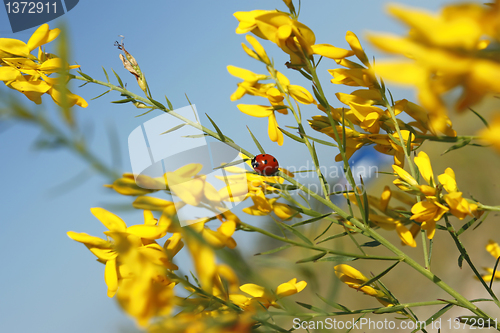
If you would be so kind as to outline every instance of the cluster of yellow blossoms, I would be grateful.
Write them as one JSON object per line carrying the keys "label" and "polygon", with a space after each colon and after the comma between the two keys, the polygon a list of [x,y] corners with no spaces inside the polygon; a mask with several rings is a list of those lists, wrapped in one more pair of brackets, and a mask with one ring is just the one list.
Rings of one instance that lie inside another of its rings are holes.
{"label": "cluster of yellow blossoms", "polygon": [[[87,107],[87,102],[81,97],[70,92],[66,87],[68,78],[63,76],[58,78],[49,76],[54,73],[63,74],[72,69],[81,67],[77,65],[70,66],[61,59],[53,54],[45,53],[42,49],[42,45],[46,44],[54,40],[60,33],[60,29],[54,29],[50,30],[48,24],[43,24],[34,32],[27,44],[17,39],[4,38],[0,38],[0,79],[5,85],[22,93],[29,99],[37,104],[42,104],[41,96],[44,94],[49,94],[57,105],[62,105],[64,100],[68,106],[78,105],[82,107]],[[38,48],[37,57],[30,53]]]}
{"label": "cluster of yellow blossoms", "polygon": [[[261,44],[251,34],[245,37],[254,50],[242,43],[244,51],[253,58],[265,64],[269,75],[261,74],[256,74],[250,71],[232,66],[227,67],[231,74],[244,80],[238,84],[238,89],[231,95],[231,100],[235,101],[247,94],[267,98],[270,105],[251,105],[241,104],[237,106],[240,111],[254,117],[268,117],[268,134],[271,141],[283,145],[283,135],[278,126],[275,115],[275,111],[286,115],[293,100],[303,104],[317,104],[310,92],[303,87],[291,84],[288,78],[274,68],[274,64],[270,60]],[[309,28],[286,13],[275,11],[256,10],[248,12],[238,12],[234,14],[239,22],[236,32],[241,34],[250,32],[259,37],[274,43],[290,56],[289,67],[303,66],[305,59],[311,58],[315,54],[335,59],[340,59],[352,54],[350,51],[338,48],[328,44],[315,44],[315,35]],[[274,83],[263,84],[258,81],[272,79]]]}
{"label": "cluster of yellow blossoms", "polygon": [[[478,210],[478,203],[462,197],[462,193],[458,189],[454,172],[451,168],[447,168],[443,174],[439,175],[436,182],[432,169],[429,157],[425,152],[421,151],[414,160],[422,176],[429,185],[420,185],[408,172],[393,164],[393,170],[400,177],[393,182],[397,187],[406,192],[418,195],[424,199],[414,204],[411,209],[412,215],[411,220],[421,223],[421,228],[427,231],[427,235],[430,240],[434,237],[436,226],[436,222],[440,220],[444,214],[449,213],[462,220],[467,216],[478,217],[483,213]],[[447,193],[443,194],[443,188]]]}
{"label": "cluster of yellow blossoms", "polygon": [[[284,74],[275,69],[274,64],[259,41],[250,34],[245,37],[250,46],[241,44],[246,53],[266,66],[267,74],[258,74],[242,68],[227,66],[229,73],[242,80],[230,100],[235,101],[247,95],[266,98],[266,105],[238,104],[238,109],[247,115],[268,119],[268,135],[271,141],[283,146],[284,138],[276,118],[276,112],[287,115],[290,109],[301,127],[300,104],[314,105],[325,114],[312,117],[309,123],[313,129],[334,139],[344,152],[347,159],[364,146],[373,145],[375,150],[394,157],[393,169],[398,178],[393,182],[401,191],[393,191],[386,185],[380,198],[369,195],[361,203],[351,191],[345,195],[353,204],[361,204],[368,226],[397,231],[403,245],[416,247],[415,237],[422,228],[430,239],[434,238],[437,222],[450,214],[461,220],[468,216],[478,219],[484,208],[480,203],[464,198],[457,185],[454,172],[450,167],[435,179],[428,155],[421,151],[413,160],[427,185],[420,185],[417,176],[404,171],[404,161],[411,162],[410,152],[419,148],[427,134],[457,136],[445,111],[442,94],[460,85],[465,89],[457,108],[462,109],[478,101],[488,92],[500,92],[500,84],[494,80],[500,72],[499,62],[482,52],[490,43],[483,36],[499,41],[499,0],[489,7],[474,5],[447,6],[440,17],[394,7],[390,11],[413,28],[408,38],[370,37],[373,43],[386,51],[405,54],[412,62],[371,65],[355,33],[348,31],[346,37],[350,50],[327,44],[317,44],[313,31],[298,21],[292,1],[284,0],[291,12],[260,10],[234,13],[239,23],[236,33],[249,33],[275,44],[291,58],[286,67],[299,72],[312,82],[313,95],[302,86],[292,84]],[[93,208],[92,212],[108,229],[105,240],[82,233],[68,232],[69,237],[84,244],[103,264],[108,296],[117,298],[122,308],[142,326],[149,326],[150,332],[250,332],[258,322],[256,314],[271,307],[280,308],[280,299],[301,292],[308,284],[295,278],[277,286],[273,291],[253,283],[241,284],[234,269],[217,261],[216,250],[236,248],[235,231],[248,227],[225,204],[251,199],[253,204],[243,209],[246,214],[261,216],[273,213],[282,221],[301,216],[297,210],[268,196],[280,191],[283,180],[280,176],[265,177],[233,166],[223,168],[232,175],[217,177],[228,185],[218,190],[201,173],[202,164],[189,164],[159,178],[125,174],[108,187],[123,195],[136,197],[132,205],[144,212],[144,224],[128,226],[117,216],[101,208]],[[58,32],[42,25],[27,44],[0,39],[0,78],[8,86],[22,92],[31,100],[40,103],[42,94],[47,93],[60,105],[60,84],[48,74],[79,67],[64,65],[60,59],[39,50],[37,58],[29,54],[35,48],[54,39]],[[353,267],[344,264],[335,266],[336,276],[348,286],[375,298],[387,308],[398,302],[383,285],[373,282]],[[329,69],[332,83],[358,88],[349,94],[337,93],[336,97],[345,107],[335,108],[327,103],[316,78],[316,56],[332,59],[343,68]],[[410,83],[417,87],[421,106],[404,99],[389,102],[383,80],[378,81],[375,73],[402,83]],[[214,216],[189,221],[188,226],[182,228],[176,215],[179,210],[201,205],[211,210]],[[176,255],[185,247],[195,268],[194,282],[177,274]],[[157,184],[181,201],[173,202],[150,194],[159,192]],[[71,105],[86,106],[86,101],[65,90]],[[491,240],[487,250],[496,258],[500,257],[500,247]],[[489,130],[483,136],[500,147],[499,138]],[[489,269],[484,281],[500,277],[493,269]],[[407,123],[395,117],[404,114],[413,119]],[[406,206],[389,206],[391,197]],[[215,231],[207,225],[218,220],[220,224]],[[496,120],[491,128],[500,128],[500,121]],[[339,218],[346,228],[351,222]],[[346,59],[354,55],[360,63]],[[146,92],[147,86],[144,80],[141,87]],[[334,158],[341,162],[343,153]]]}
{"label": "cluster of yellow blossoms", "polygon": [[500,43],[500,1],[485,5],[476,3],[446,5],[439,15],[416,9],[411,9],[392,5],[389,9],[390,13],[410,27],[409,35],[404,37],[388,35],[373,35],[369,39],[374,45],[383,50],[395,54],[403,55],[408,59],[404,61],[376,62],[375,71],[385,79],[417,87],[419,100],[423,107],[428,110],[430,125],[438,131],[444,131],[450,123],[447,114],[447,107],[442,99],[443,94],[457,87],[462,87],[461,96],[456,105],[457,110],[463,110],[478,102],[486,95],[492,93],[500,93],[500,84],[497,79],[500,74],[500,63],[497,56],[486,49],[491,44]]}
{"label": "cluster of yellow blossoms", "polygon": [[[288,219],[298,214],[292,208],[273,199],[266,199],[265,194],[278,190],[266,183],[282,183],[283,179],[279,177],[266,177],[246,172],[247,182],[231,186],[232,175],[224,177],[231,184],[218,191],[199,173],[202,168],[201,164],[189,164],[159,178],[140,176],[135,180],[133,174],[125,174],[108,187],[123,195],[136,196],[133,206],[144,211],[144,224],[128,226],[119,217],[101,208],[92,208],[92,212],[108,229],[105,240],[82,233],[68,232],[69,237],[84,244],[105,266],[105,278],[109,297],[116,295],[121,307],[142,326],[148,325],[153,317],[170,316],[176,307],[197,308],[196,322],[184,322],[186,312],[164,321],[166,325],[179,320],[179,327],[201,325],[203,318],[222,316],[235,319],[229,322],[229,328],[244,327],[248,330],[256,323],[246,312],[256,313],[260,309],[279,306],[277,302],[280,298],[295,294],[305,288],[306,282],[293,279],[278,286],[273,293],[260,286],[253,284],[239,285],[237,276],[230,266],[217,263],[215,250],[226,247],[232,249],[237,245],[232,236],[240,224],[240,219],[230,211],[225,211],[212,218],[201,218],[182,228],[176,218],[177,211],[188,205],[197,206],[200,202],[211,203],[215,207],[223,201],[244,200],[251,197],[255,205],[243,210],[250,214],[264,215],[274,211],[279,218]],[[178,268],[173,259],[185,245],[190,253],[197,276],[198,287],[192,284],[183,286],[194,295],[186,299],[176,296],[174,287],[180,283],[186,283],[174,274]],[[159,191],[141,187],[151,187],[157,181],[167,185],[167,190],[182,200],[178,203],[146,195]],[[220,304],[214,310],[204,310],[210,302],[211,297],[216,297]],[[222,223],[217,230],[210,229],[206,224],[216,218]],[[226,167],[227,172],[245,173],[244,168]],[[195,180],[198,184],[182,187],[176,185]],[[156,242],[164,237],[170,235],[161,246]],[[161,216],[156,220],[153,212],[158,212]],[[229,313],[237,317],[225,316]],[[248,295],[240,294],[239,289]]]}
{"label": "cluster of yellow blossoms", "polygon": [[[337,99],[348,107],[335,108],[331,106],[329,111],[331,116],[337,123],[334,130],[328,117],[323,115],[313,116],[309,122],[312,128],[331,137],[335,140],[342,137],[345,132],[345,151],[348,159],[358,150],[365,145],[374,145],[374,149],[384,154],[394,156],[394,163],[399,166],[404,166],[404,150],[409,139],[412,150],[417,149],[423,141],[414,135],[424,135],[429,132],[433,135],[437,135],[437,129],[429,124],[428,117],[428,112],[420,106],[405,99],[395,101],[391,104],[386,100],[384,87],[379,84],[374,75],[365,53],[356,35],[349,31],[346,35],[346,40],[350,46],[353,53],[362,64],[346,59],[337,60],[336,62],[345,68],[332,69],[328,72],[333,76],[332,83],[355,87],[365,87],[349,94],[341,93],[336,93]],[[402,112],[411,117],[413,121],[406,123],[399,119],[395,119],[401,129],[401,139],[395,126],[393,117],[399,116]],[[451,122],[447,122],[445,126],[438,129],[449,136],[456,136],[456,132],[451,128]],[[340,161],[342,157],[340,153],[336,157],[336,161]],[[326,113],[326,109],[320,104],[319,108]],[[404,147],[398,142],[402,139]],[[382,129],[386,134],[379,133]]]}

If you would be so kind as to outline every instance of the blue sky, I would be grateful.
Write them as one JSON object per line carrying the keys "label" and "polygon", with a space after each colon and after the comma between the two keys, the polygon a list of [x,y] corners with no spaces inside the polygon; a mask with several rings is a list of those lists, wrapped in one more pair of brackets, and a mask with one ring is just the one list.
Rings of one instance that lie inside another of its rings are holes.
{"label": "blue sky", "polygon": [[[34,150],[33,143],[41,131],[25,123],[6,127],[0,126],[0,169],[3,179],[0,194],[0,262],[2,266],[0,277],[0,332],[118,332],[121,327],[134,327],[132,321],[122,314],[113,300],[107,298],[103,274],[104,269],[85,247],[69,239],[65,233],[70,230],[101,236],[104,228],[90,213],[90,207],[130,203],[131,199],[116,195],[102,187],[110,181],[99,175],[87,174],[77,187],[68,183],[89,167],[67,150],[44,151]],[[104,80],[103,67],[111,74],[111,67],[125,80],[132,91],[140,93],[134,79],[123,67],[118,57],[119,51],[113,45],[123,34],[126,49],[135,56],[145,74],[154,96],[161,101],[166,93],[176,109],[187,105],[185,94],[195,103],[200,115],[209,114],[224,132],[248,150],[257,151],[244,125],[249,126],[268,152],[277,157],[283,166],[298,166],[308,158],[307,151],[285,138],[285,146],[279,147],[267,139],[267,123],[265,119],[252,118],[240,113],[229,97],[239,81],[227,72],[226,65],[232,65],[263,73],[264,68],[244,53],[240,45],[246,39],[234,32],[237,22],[232,14],[237,11],[284,8],[281,1],[127,1],[105,1],[83,0],[69,13],[49,23],[52,28],[64,23],[68,29],[73,61],[81,65],[81,70],[97,79]],[[116,105],[109,102],[121,98],[114,92],[95,101],[89,100],[105,91],[103,87],[88,85],[80,89],[75,82],[72,90],[90,102],[87,109],[75,108],[75,113],[81,128],[88,138],[89,147],[105,161],[111,163],[112,150],[121,152],[122,161],[117,166],[120,172],[130,171],[127,149],[127,138],[131,131],[145,121],[159,115],[153,113],[139,118],[140,111],[131,105]],[[339,47],[347,47],[344,37],[347,30],[355,32],[361,39],[366,31],[382,31],[401,32],[402,26],[388,17],[384,10],[385,1],[344,1],[316,0],[303,1],[300,20],[315,32],[317,43],[329,43]],[[301,77],[286,70],[282,64],[288,59],[270,42],[262,43],[284,73],[296,84],[305,84]],[[14,34],[10,33],[5,11],[0,8],[0,37],[28,40],[34,29]],[[131,224],[141,223],[141,212],[114,211]],[[329,77],[325,70],[335,66],[323,59],[323,79],[331,97],[338,88],[328,85]],[[320,147],[321,162],[330,165],[336,153]],[[435,11],[444,1],[418,1],[419,6]],[[51,98],[44,98],[40,111],[54,112]],[[309,117],[320,113],[313,107],[304,107],[303,112]],[[108,132],[115,131],[119,146],[110,144]],[[290,118],[278,115],[280,125],[293,125]],[[257,99],[247,98],[241,103],[258,103]],[[242,248],[250,250],[250,245],[241,240]],[[367,54],[374,55],[373,50],[367,46]],[[1,86],[2,92],[15,92]],[[393,89],[393,93],[406,91]],[[415,1],[403,1],[409,5]],[[27,106],[35,106],[26,100]]]}

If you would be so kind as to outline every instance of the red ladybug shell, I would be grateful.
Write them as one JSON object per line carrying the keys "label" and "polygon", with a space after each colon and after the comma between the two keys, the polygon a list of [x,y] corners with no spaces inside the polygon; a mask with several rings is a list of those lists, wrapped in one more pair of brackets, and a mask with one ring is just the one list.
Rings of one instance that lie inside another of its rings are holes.
{"label": "red ladybug shell", "polygon": [[256,156],[252,159],[251,164],[254,169],[258,174],[266,176],[270,176],[274,174],[279,171],[279,164],[277,160],[272,155],[268,154],[261,154]]}

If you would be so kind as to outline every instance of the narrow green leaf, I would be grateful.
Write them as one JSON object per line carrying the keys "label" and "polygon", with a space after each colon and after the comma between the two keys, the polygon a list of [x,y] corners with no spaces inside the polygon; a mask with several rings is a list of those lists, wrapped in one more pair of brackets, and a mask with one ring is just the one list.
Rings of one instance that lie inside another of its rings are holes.
{"label": "narrow green leaf", "polygon": [[326,299],[320,295],[316,293],[317,296],[324,302],[328,305],[329,305],[334,308],[339,310],[347,312],[351,312],[352,311],[348,308],[338,303]]}
{"label": "narrow green leaf", "polygon": [[124,88],[124,85],[121,79],[116,72],[112,69],[113,72],[119,83],[120,87]]}
{"label": "narrow green leaf", "polygon": [[327,111],[329,110],[329,106],[328,104],[319,93],[316,87],[313,84],[312,89],[313,87],[313,92],[315,96],[318,101]]}
{"label": "narrow green leaf", "polygon": [[250,159],[242,159],[240,160],[239,160],[227,163],[220,166],[214,168],[213,170],[214,170],[231,166],[236,165],[243,163],[244,163]]}
{"label": "narrow green leaf", "polygon": [[259,150],[261,154],[265,154],[265,151],[264,150],[260,144],[251,131],[247,125],[247,128],[254,142]]}
{"label": "narrow green leaf", "polygon": [[153,108],[143,113],[136,116],[134,117],[140,117],[145,115],[149,113],[155,109]]}
{"label": "narrow green leaf", "polygon": [[354,261],[358,259],[359,258],[348,256],[338,255],[335,255],[328,257],[317,260],[319,262],[343,262]]}
{"label": "narrow green leaf", "polygon": [[314,238],[314,242],[315,241],[326,233],[334,223],[334,221],[331,221],[327,228],[325,228],[325,230],[316,237]]}
{"label": "narrow green leaf", "polygon": [[301,143],[304,143],[304,139],[301,138],[283,129],[279,127],[277,128],[284,134],[294,140]]}
{"label": "narrow green leaf", "polygon": [[161,135],[169,133],[181,128],[186,125],[187,125],[186,123],[182,123],[182,124],[176,126],[162,133],[161,134]]}
{"label": "narrow green leaf", "polygon": [[464,257],[461,253],[458,258],[458,264],[459,268],[462,268]]}
{"label": "narrow green leaf", "polygon": [[315,306],[305,303],[296,301],[297,304],[307,309],[314,311],[318,313],[327,314],[327,312],[322,309],[319,308]]}
{"label": "narrow green leaf", "polygon": [[291,232],[302,240],[306,243],[310,245],[313,245],[313,242],[309,239],[303,234],[299,231],[284,223],[280,223],[280,225]]}
{"label": "narrow green leaf", "polygon": [[305,137],[306,137],[311,140],[319,143],[325,145],[334,147],[338,147],[339,146],[335,144],[327,141],[315,138],[304,133],[298,133],[301,135]]}
{"label": "narrow green leaf", "polygon": [[148,98],[154,105],[163,110],[166,110],[166,107],[164,105],[157,101],[152,98],[148,97]]}
{"label": "narrow green leaf", "polygon": [[441,154],[441,156],[449,152],[466,146],[470,143],[472,139],[471,138],[467,138],[462,140],[461,141],[447,149],[446,151]]}
{"label": "narrow green leaf", "polygon": [[313,80],[312,75],[311,77],[308,73],[304,72],[301,68],[301,70],[299,70],[300,75],[301,74],[307,79],[311,81]]}
{"label": "narrow green leaf", "polygon": [[78,73],[84,77],[86,79],[91,82],[95,81],[94,80],[93,78],[86,74],[81,71],[78,71]]}
{"label": "narrow green leaf", "polygon": [[381,245],[381,243],[375,240],[373,241],[367,242],[361,245],[361,246],[366,247],[376,247]]}
{"label": "narrow green leaf", "polygon": [[360,321],[360,320],[368,314],[365,313],[363,314],[359,317],[356,320],[352,326],[351,324],[351,328],[350,328],[344,333],[349,333],[356,327],[357,327],[356,323]]}
{"label": "narrow green leaf", "polygon": [[310,261],[315,262],[320,259],[326,255],[326,252],[324,252],[317,254],[297,261],[296,262],[297,264],[301,263],[312,262]]}
{"label": "narrow green leaf", "polygon": [[343,233],[336,234],[328,237],[316,243],[318,244],[334,239],[346,236],[347,234],[348,236],[348,232],[341,232]]}
{"label": "narrow green leaf", "polygon": [[226,139],[219,127],[216,124],[208,115],[208,114],[205,113],[205,114],[214,127],[218,134],[219,138],[223,143],[224,141],[225,143]]}
{"label": "narrow green leaf", "polygon": [[311,223],[315,222],[324,218],[332,214],[330,213],[329,213],[316,217],[314,217],[310,219],[296,223],[290,226],[293,227],[294,227]]}
{"label": "narrow green leaf", "polygon": [[111,103],[119,104],[132,102],[136,100],[133,98],[127,98],[125,99],[124,99],[116,101],[112,101]]}
{"label": "narrow green leaf", "polygon": [[363,194],[362,192],[363,198],[363,207],[359,207],[363,215],[364,222],[368,225],[369,210],[369,206],[366,188],[362,177],[360,174],[360,178],[361,184],[363,188]]}
{"label": "narrow green leaf", "polygon": [[[448,304],[446,305],[438,311],[432,315],[425,321],[426,325],[427,326],[431,324],[435,321],[445,313],[453,307],[453,305],[452,304]],[[417,329],[412,332],[412,333],[417,331],[420,329]]]}
{"label": "narrow green leaf", "polygon": [[391,99],[391,103],[393,103],[390,105],[394,105],[395,104],[393,96],[391,91],[389,90],[391,89],[387,89],[387,90],[389,94]]}
{"label": "narrow green leaf", "polygon": [[396,139],[392,134],[388,133],[388,135],[394,143],[400,147],[401,147],[404,149],[404,147],[403,148],[400,141],[401,140]]}
{"label": "narrow green leaf", "polygon": [[109,90],[108,90],[101,94],[91,99],[92,100],[98,99],[99,98],[108,93],[112,91],[111,89]]}
{"label": "narrow green leaf", "polygon": [[272,109],[276,111],[285,109],[289,109],[289,107],[285,105],[275,105],[277,106],[273,106]]}
{"label": "narrow green leaf", "polygon": [[107,72],[103,66],[102,68],[106,77],[107,82],[110,83],[109,77]]}
{"label": "narrow green leaf", "polygon": [[[498,257],[496,261],[495,265],[493,269],[492,276],[494,277],[496,273],[498,266],[499,265],[500,257]],[[489,287],[490,289],[491,290],[493,282],[496,279],[492,278],[490,281]]]}
{"label": "narrow green leaf", "polygon": [[169,99],[168,99],[166,95],[165,96],[165,97],[167,104],[169,108],[169,110],[173,110],[173,108],[172,104]]}
{"label": "narrow green leaf", "polygon": [[283,246],[282,246],[271,250],[254,254],[254,256],[263,255],[272,254],[289,248],[293,246],[294,245],[288,244]]}
{"label": "narrow green leaf", "polygon": [[381,84],[382,92],[385,93],[386,89],[385,83],[381,77],[380,80]]}
{"label": "narrow green leaf", "polygon": [[360,289],[364,286],[369,285],[376,281],[377,281],[392,270],[395,267],[400,263],[400,261],[396,261],[395,263],[379,274],[373,277],[369,280],[362,284],[358,289]]}
{"label": "narrow green leaf", "polygon": [[468,109],[473,112],[476,116],[480,118],[480,119],[487,128],[489,128],[489,125],[485,118],[482,116],[477,112],[471,108]]}

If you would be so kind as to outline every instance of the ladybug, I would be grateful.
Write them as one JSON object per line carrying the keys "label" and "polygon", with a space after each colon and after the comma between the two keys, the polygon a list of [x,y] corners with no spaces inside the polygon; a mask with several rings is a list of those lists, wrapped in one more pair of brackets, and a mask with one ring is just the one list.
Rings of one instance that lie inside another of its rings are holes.
{"label": "ladybug", "polygon": [[251,161],[251,165],[258,174],[266,176],[271,176],[279,171],[279,164],[275,157],[269,154],[261,154],[255,156]]}

